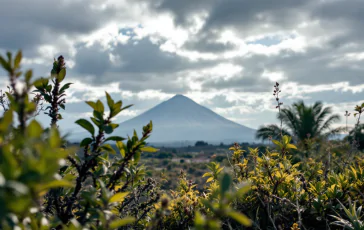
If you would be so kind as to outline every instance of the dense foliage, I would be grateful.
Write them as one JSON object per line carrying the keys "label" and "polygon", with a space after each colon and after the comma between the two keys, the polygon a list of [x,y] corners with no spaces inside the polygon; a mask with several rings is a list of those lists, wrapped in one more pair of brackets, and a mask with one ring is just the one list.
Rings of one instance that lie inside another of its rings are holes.
{"label": "dense foliage", "polygon": [[[66,92],[72,83],[63,84],[66,74],[64,58],[60,57],[54,61],[50,78],[41,78],[32,82],[32,71],[21,72],[20,67],[22,55],[19,51],[14,58],[10,52],[5,57],[0,56],[0,63],[9,75],[10,91],[2,96],[2,101],[9,100],[0,121],[0,229],[223,229],[343,229],[364,229],[363,216],[360,205],[364,203],[364,165],[363,154],[357,150],[356,136],[352,134],[352,141],[347,144],[326,141],[317,153],[313,151],[314,140],[308,142],[303,154],[282,131],[276,140],[272,140],[274,147],[261,151],[257,148],[249,148],[247,152],[237,144],[231,147],[226,166],[214,161],[208,164],[207,171],[202,177],[206,179],[204,189],[198,189],[196,185],[183,170],[179,174],[178,186],[170,191],[161,189],[166,179],[150,177],[140,160],[145,152],[153,153],[159,150],[146,145],[153,128],[152,122],[146,124],[140,137],[135,133],[126,139],[112,134],[118,125],[112,121],[118,114],[131,106],[124,106],[122,101],[115,101],[106,93],[106,105],[99,100],[86,102],[94,113],[90,120],[80,119],[75,122],[90,133],[80,144],[81,151],[68,146],[65,138],[60,136],[56,123],[62,118],[60,109],[66,109]],[[40,100],[49,105],[45,110],[51,121],[49,128],[43,128],[34,117],[42,109]],[[360,126],[360,117],[364,110],[364,104],[355,108],[357,120],[356,131]],[[319,134],[324,129],[324,125],[312,124]],[[317,104],[317,110],[322,110],[322,106]],[[282,102],[277,100],[279,109]],[[30,98],[32,91],[36,97]],[[117,145],[115,150],[110,143]]]}

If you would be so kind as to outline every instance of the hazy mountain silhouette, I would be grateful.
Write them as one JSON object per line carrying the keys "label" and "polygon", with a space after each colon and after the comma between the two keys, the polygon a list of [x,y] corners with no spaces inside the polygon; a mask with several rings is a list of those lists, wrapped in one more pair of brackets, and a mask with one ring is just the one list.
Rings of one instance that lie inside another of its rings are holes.
{"label": "hazy mountain silhouette", "polygon": [[114,133],[124,137],[127,134],[132,135],[134,129],[136,129],[137,133],[141,135],[142,126],[146,125],[151,119],[153,123],[153,132],[148,142],[158,142],[187,141],[201,140],[213,142],[228,141],[245,141],[249,142],[254,140],[255,130],[229,120],[217,114],[205,107],[198,104],[189,98],[182,95],[177,95],[172,98],[159,104],[151,109],[136,117],[126,121],[120,124],[119,128]]}
{"label": "hazy mountain silhouette", "polygon": [[[131,119],[124,122],[114,131],[112,135],[118,135],[123,137],[132,136],[134,128],[141,137],[142,129],[151,119],[153,123],[153,130],[148,142],[153,143],[169,143],[173,142],[177,143],[201,140],[211,143],[230,143],[234,141],[243,142],[250,142],[254,141],[255,130],[229,120],[219,115],[207,108],[198,104],[184,95],[176,95],[170,99],[161,103],[147,111]],[[74,141],[79,141],[88,136],[86,132],[74,133],[70,135],[70,139]]]}

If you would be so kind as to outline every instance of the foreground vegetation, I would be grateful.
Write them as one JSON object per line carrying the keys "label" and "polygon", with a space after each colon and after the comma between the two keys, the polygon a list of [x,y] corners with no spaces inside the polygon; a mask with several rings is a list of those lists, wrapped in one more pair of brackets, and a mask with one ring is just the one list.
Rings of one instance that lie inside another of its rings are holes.
{"label": "foreground vegetation", "polygon": [[[95,102],[87,101],[94,113],[90,120],[80,119],[75,122],[89,132],[90,137],[86,138],[80,143],[81,153],[77,149],[67,145],[67,141],[59,134],[57,123],[62,117],[60,111],[66,107],[65,95],[71,83],[63,84],[66,74],[65,62],[62,56],[54,61],[50,78],[32,81],[32,71],[21,72],[20,67],[22,56],[20,51],[14,58],[9,52],[5,57],[0,57],[0,64],[8,72],[10,83],[9,92],[3,95],[0,101],[4,109],[0,122],[0,229],[210,229],[364,229],[363,216],[360,205],[364,203],[364,164],[363,153],[358,150],[361,126],[360,117],[364,111],[364,104],[355,108],[357,122],[347,141],[329,141],[323,138],[300,137],[293,141],[291,137],[285,134],[282,126],[277,128],[280,134],[273,138],[273,147],[243,149],[238,143],[230,147],[228,157],[219,164],[213,157],[202,177],[205,181],[205,186],[197,185],[184,170],[179,171],[177,187],[166,191],[163,186],[170,178],[156,177],[147,170],[145,165],[141,164],[145,152],[155,153],[159,150],[146,145],[153,128],[152,122],[143,127],[142,137],[135,133],[128,139],[111,135],[118,126],[112,119],[130,106],[124,106],[121,100],[116,102],[106,93],[106,106],[99,100]],[[50,118],[50,127],[44,129],[34,117],[43,109]],[[282,103],[277,99],[279,111]],[[31,92],[36,94],[30,99]],[[48,106],[44,110],[43,103]],[[116,150],[111,146],[114,142]]]}

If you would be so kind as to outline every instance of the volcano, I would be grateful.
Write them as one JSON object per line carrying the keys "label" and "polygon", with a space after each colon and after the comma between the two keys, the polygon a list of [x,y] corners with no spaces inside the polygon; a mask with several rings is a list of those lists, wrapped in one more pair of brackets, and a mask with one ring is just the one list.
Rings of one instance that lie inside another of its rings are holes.
{"label": "volcano", "polygon": [[119,135],[125,137],[127,134],[132,135],[134,128],[140,136],[142,127],[149,123],[149,121],[153,121],[153,130],[148,142],[155,143],[177,142],[202,140],[211,143],[230,142],[234,141],[241,142],[250,142],[254,141],[255,130],[239,124],[225,118],[219,115],[207,108],[198,104],[186,96],[180,95],[175,95],[174,97],[157,105],[149,110],[135,117],[120,124],[119,128],[114,131],[113,135]]}

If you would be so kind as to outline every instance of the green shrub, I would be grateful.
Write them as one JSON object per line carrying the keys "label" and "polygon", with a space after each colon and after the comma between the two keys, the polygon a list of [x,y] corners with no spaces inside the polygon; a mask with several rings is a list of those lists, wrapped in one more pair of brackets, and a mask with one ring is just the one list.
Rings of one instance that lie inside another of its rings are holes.
{"label": "green shrub", "polygon": [[[20,69],[22,55],[19,51],[14,59],[10,53],[6,53],[7,59],[0,57],[0,64],[8,72],[11,88],[14,94],[6,93],[10,102],[9,107],[1,119],[0,138],[0,179],[0,222],[4,229],[13,228],[17,226],[24,229],[74,228],[72,229],[92,228],[113,229],[130,224],[136,225],[144,220],[134,211],[140,209],[148,213],[153,209],[152,205],[157,202],[160,195],[157,191],[158,187],[153,179],[144,180],[144,168],[137,165],[143,151],[156,151],[144,145],[152,130],[152,123],[147,124],[143,129],[143,134],[141,139],[135,134],[124,143],[124,138],[116,136],[105,136],[111,134],[118,125],[112,122],[112,118],[129,106],[122,107],[122,101],[115,102],[106,92],[107,104],[109,112],[105,117],[105,106],[99,101],[86,103],[93,109],[92,123],[85,119],[80,119],[75,122],[90,133],[90,137],[84,139],[79,146],[84,149],[82,158],[75,154],[76,150],[69,148],[62,148],[63,141],[59,135],[56,124],[62,117],[59,112],[59,108],[65,109],[65,91],[71,84],[60,85],[66,76],[66,70],[63,56],[54,61],[50,79],[42,78],[32,82],[32,70],[24,72],[24,87],[19,91],[18,86],[22,73]],[[51,117],[51,128],[46,130],[34,119],[29,122],[37,108],[35,102],[29,99],[30,89],[34,86],[49,105],[47,114]],[[107,141],[116,141],[119,156],[109,158],[110,154],[116,155],[115,151]],[[13,112],[18,119],[18,128],[13,125]],[[131,188],[136,188],[133,194],[129,192]],[[54,83],[49,85],[49,79]],[[121,212],[114,212],[121,208]]]}

